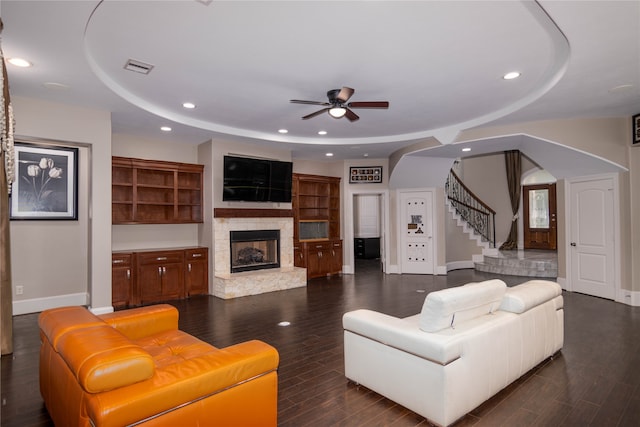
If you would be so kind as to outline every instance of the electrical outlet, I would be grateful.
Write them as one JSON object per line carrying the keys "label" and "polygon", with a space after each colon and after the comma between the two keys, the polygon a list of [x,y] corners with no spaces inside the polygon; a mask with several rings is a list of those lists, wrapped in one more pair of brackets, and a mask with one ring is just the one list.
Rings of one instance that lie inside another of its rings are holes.
{"label": "electrical outlet", "polygon": [[16,295],[22,295],[23,293],[23,286],[21,285],[17,285],[15,289],[16,293]]}

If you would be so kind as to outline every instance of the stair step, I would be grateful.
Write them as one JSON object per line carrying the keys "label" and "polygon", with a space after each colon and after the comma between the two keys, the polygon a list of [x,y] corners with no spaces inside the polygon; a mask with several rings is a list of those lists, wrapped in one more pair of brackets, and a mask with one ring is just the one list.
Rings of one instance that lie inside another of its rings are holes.
{"label": "stair step", "polygon": [[519,276],[545,278],[556,278],[558,274],[557,268],[545,268],[547,269],[530,268],[514,265],[508,266],[483,263],[475,263],[475,270],[485,272],[496,274]]}
{"label": "stair step", "polygon": [[494,254],[485,254],[482,262],[475,263],[475,269],[479,271],[499,274],[519,276],[547,278],[555,278],[558,274],[557,253],[553,252],[528,250],[529,251],[499,251]]}

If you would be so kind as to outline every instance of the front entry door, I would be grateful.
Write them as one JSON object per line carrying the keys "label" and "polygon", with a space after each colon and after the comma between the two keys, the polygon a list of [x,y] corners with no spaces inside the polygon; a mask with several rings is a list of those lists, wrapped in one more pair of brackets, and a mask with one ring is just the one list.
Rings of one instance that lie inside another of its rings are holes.
{"label": "front entry door", "polygon": [[557,229],[556,206],[556,183],[551,184],[542,184],[526,186],[523,187],[523,197],[524,249],[557,250]]}

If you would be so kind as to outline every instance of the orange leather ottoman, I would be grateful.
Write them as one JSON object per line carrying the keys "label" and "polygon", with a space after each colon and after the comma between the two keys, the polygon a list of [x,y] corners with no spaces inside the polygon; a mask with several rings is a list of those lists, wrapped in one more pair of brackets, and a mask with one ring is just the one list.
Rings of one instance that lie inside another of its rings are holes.
{"label": "orange leather ottoman", "polygon": [[39,317],[41,341],[40,358],[40,389],[46,406],[55,424],[59,426],[123,426],[127,425],[158,426],[277,426],[277,371],[279,356],[275,348],[261,341],[251,341],[220,349],[178,330],[178,312],[173,306],[162,304],[116,312],[98,316],[79,306],[57,308],[42,312]]}

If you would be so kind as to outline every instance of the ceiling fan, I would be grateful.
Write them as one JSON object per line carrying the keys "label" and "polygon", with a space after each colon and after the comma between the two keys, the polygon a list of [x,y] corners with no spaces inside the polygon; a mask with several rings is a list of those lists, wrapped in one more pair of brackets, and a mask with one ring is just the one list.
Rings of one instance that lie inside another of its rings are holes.
{"label": "ceiling fan", "polygon": [[351,108],[383,108],[385,109],[389,107],[389,102],[385,101],[375,101],[347,102],[355,92],[354,88],[344,87],[341,89],[332,89],[327,92],[328,102],[297,100],[290,100],[291,103],[326,106],[315,112],[302,117],[303,120],[309,119],[326,112],[332,117],[337,119],[345,117],[352,122],[358,120],[359,116],[352,111]]}

